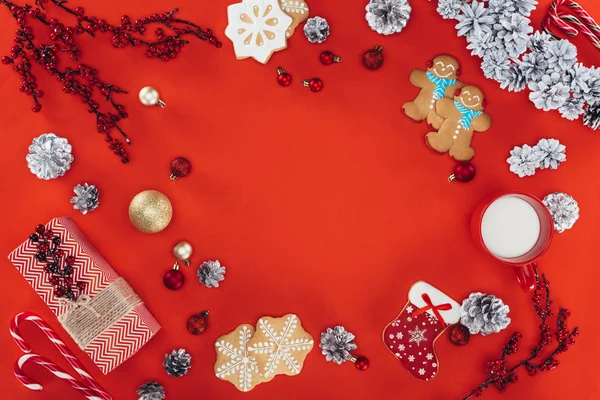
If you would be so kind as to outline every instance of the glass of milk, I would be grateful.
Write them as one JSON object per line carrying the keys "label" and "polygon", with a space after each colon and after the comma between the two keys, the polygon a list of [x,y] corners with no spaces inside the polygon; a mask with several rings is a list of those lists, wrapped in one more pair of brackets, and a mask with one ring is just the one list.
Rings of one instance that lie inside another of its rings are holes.
{"label": "glass of milk", "polygon": [[533,269],[533,265],[546,251],[550,245],[554,230],[551,216],[546,208],[538,198],[525,194],[515,193],[497,196],[492,201],[483,203],[474,213],[472,221],[472,233],[477,243],[491,256],[507,265],[514,267],[517,274],[517,279],[523,291],[532,291],[535,286],[535,277]]}

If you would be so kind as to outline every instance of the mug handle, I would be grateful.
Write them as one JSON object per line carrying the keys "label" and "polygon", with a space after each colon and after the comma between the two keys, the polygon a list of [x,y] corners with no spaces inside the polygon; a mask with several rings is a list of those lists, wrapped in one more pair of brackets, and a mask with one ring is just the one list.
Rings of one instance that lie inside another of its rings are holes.
{"label": "mug handle", "polygon": [[515,267],[515,271],[517,276],[517,280],[521,288],[525,293],[530,292],[534,290],[536,286],[536,277],[534,269],[535,267],[535,263],[530,263],[532,264],[528,264],[521,266]]}

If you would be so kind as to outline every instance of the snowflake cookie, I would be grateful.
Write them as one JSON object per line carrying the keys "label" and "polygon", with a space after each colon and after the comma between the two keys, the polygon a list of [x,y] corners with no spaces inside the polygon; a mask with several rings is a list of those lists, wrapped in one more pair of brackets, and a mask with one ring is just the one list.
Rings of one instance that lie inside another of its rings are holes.
{"label": "snowflake cookie", "polygon": [[259,369],[266,380],[271,380],[275,375],[282,374],[293,376],[301,372],[305,358],[312,349],[314,342],[312,336],[302,328],[300,319],[294,314],[288,314],[280,318],[264,317],[257,322],[257,329],[255,334],[248,344],[249,352],[255,356]]}
{"label": "snowflake cookie", "polygon": [[287,44],[286,32],[293,22],[293,18],[283,12],[277,0],[246,0],[228,6],[228,25],[224,34],[233,42],[235,55],[238,60],[251,57],[261,63],[266,64],[273,53],[286,48]]}
{"label": "snowflake cookie", "polygon": [[257,361],[254,356],[249,353],[248,343],[254,334],[255,330],[253,326],[248,324],[244,324],[239,326],[232,332],[218,338],[215,343],[215,348],[217,355],[217,360],[214,367],[215,373],[218,378],[225,380],[235,385],[238,390],[245,392],[252,390],[256,385],[265,381],[262,375],[259,371]]}
{"label": "snowflake cookie", "polygon": [[308,5],[305,1],[291,0],[278,0],[280,6],[283,12],[292,17],[293,21],[289,28],[287,29],[286,33],[286,37],[289,38],[292,36],[297,26],[301,23],[305,21],[309,18],[309,9]]}

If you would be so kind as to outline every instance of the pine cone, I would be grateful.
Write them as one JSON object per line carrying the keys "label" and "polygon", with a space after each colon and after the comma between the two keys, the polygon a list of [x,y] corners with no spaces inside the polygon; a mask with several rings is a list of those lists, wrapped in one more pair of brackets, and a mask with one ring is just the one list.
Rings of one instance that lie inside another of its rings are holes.
{"label": "pine cone", "polygon": [[162,400],[166,397],[164,388],[158,382],[154,381],[150,381],[140,386],[136,393],[139,397],[139,400]]}
{"label": "pine cone", "polygon": [[191,355],[186,353],[185,349],[181,349],[177,350],[173,350],[170,354],[165,354],[165,359],[163,363],[163,367],[168,374],[176,378],[180,377],[188,373],[188,372],[191,367]]}
{"label": "pine cone", "polygon": [[95,186],[86,183],[83,185],[77,185],[74,189],[75,196],[69,201],[74,204],[73,208],[80,211],[84,216],[88,211],[92,211],[98,207],[99,203],[99,192]]}
{"label": "pine cone", "polygon": [[330,33],[330,28],[326,20],[322,17],[316,16],[307,20],[304,28],[304,32],[309,42],[314,43],[321,43],[326,40]]}
{"label": "pine cone", "polygon": [[209,288],[218,287],[220,281],[224,280],[224,275],[227,269],[223,266],[221,266],[218,260],[214,261],[210,261],[204,262],[199,266],[197,274],[200,282],[205,286]]}
{"label": "pine cone", "polygon": [[565,193],[560,193],[556,192],[548,195],[543,199],[543,204],[548,208],[553,220],[555,230],[559,233],[561,233],[568,229],[572,228],[575,223],[579,218],[579,207],[577,201],[571,196]]}
{"label": "pine cone", "polygon": [[549,168],[553,169],[557,169],[561,162],[566,162],[566,146],[562,145],[558,140],[554,139],[541,139],[533,149],[537,152],[541,154],[540,164],[540,168],[543,169]]}
{"label": "pine cone", "polygon": [[34,139],[29,147],[29,153],[26,157],[30,171],[40,179],[48,180],[63,176],[70,167],[74,158],[71,153],[72,147],[65,138],[62,138],[52,133],[45,133]]}
{"label": "pine cone", "polygon": [[326,361],[332,361],[338,364],[341,364],[346,361],[351,359],[350,351],[356,350],[357,346],[353,341],[355,337],[355,335],[345,330],[344,326],[337,326],[333,329],[329,328],[324,332],[321,333],[321,342],[319,346],[322,350],[322,354],[326,356]]}
{"label": "pine cone", "polygon": [[460,308],[461,323],[468,328],[471,334],[475,334],[480,333],[485,336],[491,333],[497,333],[508,326],[511,320],[507,315],[510,311],[509,306],[505,305],[501,300],[493,295],[489,295],[482,293],[472,293],[468,298],[464,300]]}
{"label": "pine cone", "polygon": [[367,12],[365,17],[371,29],[380,34],[388,35],[402,31],[407,24],[412,9],[407,0],[372,0],[366,7]]}

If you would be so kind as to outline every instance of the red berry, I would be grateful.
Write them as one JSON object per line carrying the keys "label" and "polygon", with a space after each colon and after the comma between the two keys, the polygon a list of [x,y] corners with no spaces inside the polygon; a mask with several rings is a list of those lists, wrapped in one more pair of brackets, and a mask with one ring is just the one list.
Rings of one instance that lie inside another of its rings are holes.
{"label": "red berry", "polygon": [[41,224],[37,224],[39,225],[36,225],[35,229],[37,233],[42,234],[45,232],[45,226]]}
{"label": "red berry", "polygon": [[32,110],[33,112],[37,112],[41,111],[42,107],[40,104],[37,103],[32,106]]}
{"label": "red berry", "polygon": [[3,56],[2,59],[2,63],[5,65],[7,65],[13,62],[12,58],[11,58],[7,56]]}

